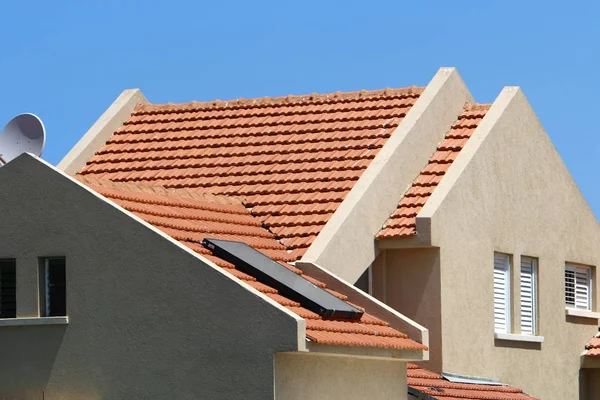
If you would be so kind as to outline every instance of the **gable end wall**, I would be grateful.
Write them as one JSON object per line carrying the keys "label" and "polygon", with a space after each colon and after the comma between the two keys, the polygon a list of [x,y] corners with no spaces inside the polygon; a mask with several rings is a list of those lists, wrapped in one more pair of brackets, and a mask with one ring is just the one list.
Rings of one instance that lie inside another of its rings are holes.
{"label": "gable end wall", "polygon": [[[431,219],[432,245],[440,247],[441,289],[441,320],[443,343],[442,361],[443,371],[494,378],[520,388],[531,395],[548,400],[577,399],[578,395],[579,356],[585,343],[597,330],[597,321],[565,316],[564,293],[564,267],[567,260],[596,266],[600,266],[600,233],[597,221],[520,89],[512,87],[504,89],[418,217],[423,221]],[[542,344],[495,340],[493,317],[493,251],[509,253],[513,258],[512,332],[520,334],[519,264],[521,255],[539,258],[539,334],[545,338]],[[598,287],[596,283],[595,292],[597,305]]]}
{"label": "gable end wall", "polygon": [[34,399],[58,399],[104,398],[109,399],[153,398],[269,399],[274,397],[273,353],[298,350],[299,319],[264,300],[261,296],[177,245],[49,166],[29,155],[24,155],[0,169],[0,212],[3,216],[3,234],[0,238],[0,257],[17,257],[18,316],[36,317],[38,313],[38,257],[66,255],[68,325],[35,327],[0,327],[0,341],[3,350],[0,359],[0,397]]}

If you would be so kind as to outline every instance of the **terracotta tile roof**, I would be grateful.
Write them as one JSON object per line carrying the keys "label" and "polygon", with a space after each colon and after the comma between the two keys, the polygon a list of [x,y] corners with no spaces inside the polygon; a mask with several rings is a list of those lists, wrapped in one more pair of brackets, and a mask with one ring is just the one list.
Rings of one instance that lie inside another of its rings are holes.
{"label": "terracotta tile roof", "polygon": [[280,295],[275,289],[259,282],[253,277],[238,270],[231,264],[214,256],[199,243],[206,237],[211,238],[244,242],[314,283],[342,299],[347,300],[346,296],[328,289],[325,284],[303,273],[284,261],[290,261],[291,257],[286,248],[275,239],[273,234],[262,227],[261,222],[247,211],[239,199],[203,193],[192,189],[168,189],[159,186],[105,181],[87,177],[77,177],[80,181],[100,194],[134,214],[219,266],[279,303],[306,320],[307,326],[306,333],[308,339],[318,343],[326,344],[422,350],[426,347],[408,338],[408,336],[392,328],[384,321],[365,313],[359,321],[351,322],[347,321],[327,320],[303,307],[298,303]]}
{"label": "terracotta tile roof", "polygon": [[509,386],[454,383],[446,380],[439,374],[425,370],[414,364],[408,363],[408,369],[407,371],[409,391],[420,399],[429,400],[433,399],[446,400],[536,400],[536,399],[526,394],[524,394],[522,390]]}
{"label": "terracotta tile roof", "polygon": [[600,333],[598,333],[587,343],[585,347],[586,351],[585,351],[584,355],[590,357],[600,357]]}
{"label": "terracotta tile roof", "polygon": [[258,99],[156,105],[140,103],[126,121],[78,174],[121,182],[142,182],[174,188],[200,188],[204,191],[217,194],[241,196],[247,206],[287,249],[295,250],[292,254],[295,259],[300,258],[422,92],[422,88],[409,88]]}
{"label": "terracotta tile roof", "polygon": [[385,223],[382,229],[377,235],[377,239],[394,238],[416,235],[416,216],[433,192],[452,163],[456,158],[483,118],[491,105],[475,104],[466,104],[464,110],[438,147],[430,159],[427,166],[422,170],[400,202],[396,210]]}

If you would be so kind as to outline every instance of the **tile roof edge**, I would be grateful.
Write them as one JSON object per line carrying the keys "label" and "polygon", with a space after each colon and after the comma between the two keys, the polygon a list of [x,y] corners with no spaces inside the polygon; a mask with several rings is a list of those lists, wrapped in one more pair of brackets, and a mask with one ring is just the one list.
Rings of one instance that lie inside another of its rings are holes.
{"label": "tile roof edge", "polygon": [[150,114],[158,112],[164,113],[175,112],[185,112],[193,110],[211,109],[229,107],[258,107],[263,105],[267,105],[271,106],[293,104],[310,101],[316,102],[326,100],[342,100],[363,99],[371,97],[384,96],[407,96],[420,95],[425,87],[413,86],[400,88],[389,88],[373,90],[346,91],[340,91],[320,94],[316,93],[308,94],[279,96],[275,97],[241,98],[226,100],[193,101],[180,103],[158,103],[154,104],[148,103],[142,104],[138,104],[135,109],[135,113],[140,114]]}
{"label": "tile roof edge", "polygon": [[430,238],[432,245],[436,241],[433,229],[432,219],[436,212],[442,205],[444,201],[485,140],[509,106],[518,99],[519,88],[511,87],[506,87],[499,94],[469,139],[456,158],[452,163],[433,192],[416,217],[416,231],[420,231]]}
{"label": "tile roof edge", "polygon": [[[321,266],[311,262],[301,261],[296,261],[295,266],[307,274],[325,283],[329,288],[347,296],[350,302],[364,308],[366,312],[388,323],[390,327],[406,334],[413,340],[429,348],[429,330],[389,306],[357,288],[353,285],[342,279]],[[418,360],[429,360],[429,350],[423,350]]]}
{"label": "tile roof edge", "polygon": [[[404,188],[410,186],[448,130],[456,120],[456,116],[462,111],[465,103],[474,100],[455,68],[441,68],[435,75],[405,117],[350,191],[303,256],[302,260],[329,266],[333,273],[349,281],[355,281],[373,260],[373,242],[382,225],[396,208],[400,199],[404,193]],[[407,174],[403,159],[414,160],[416,152],[419,157]],[[399,182],[398,171],[402,171],[403,180]],[[361,235],[351,234],[347,235],[343,232],[361,232]],[[377,210],[373,210],[372,204],[380,204]],[[361,215],[370,217],[368,219],[356,217]],[[339,240],[340,236],[346,238],[343,242]],[[340,263],[341,258],[346,262]]]}
{"label": "tile roof edge", "polygon": [[307,342],[307,351],[310,353],[316,353],[326,355],[331,355],[349,357],[355,357],[365,359],[379,359],[384,358],[404,361],[408,362],[417,361],[423,361],[420,357],[422,350],[406,349],[399,349],[383,347],[356,346],[352,345],[334,344],[323,344],[315,342]]}
{"label": "tile roof edge", "polygon": [[121,93],[62,159],[57,165],[58,169],[70,175],[74,175],[78,171],[85,166],[87,162],[106,142],[123,123],[130,117],[136,106],[140,103],[149,103],[140,89],[126,89]]}

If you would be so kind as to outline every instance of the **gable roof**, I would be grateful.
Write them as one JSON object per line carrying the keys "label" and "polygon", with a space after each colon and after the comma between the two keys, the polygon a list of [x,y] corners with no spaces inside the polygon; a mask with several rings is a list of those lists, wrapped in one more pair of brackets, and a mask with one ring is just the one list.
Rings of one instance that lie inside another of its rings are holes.
{"label": "gable roof", "polygon": [[416,216],[423,207],[449,168],[469,139],[491,106],[487,104],[466,104],[463,111],[429,160],[428,164],[421,172],[399,203],[397,208],[392,214],[376,237],[380,239],[394,238],[411,236],[416,234]]}
{"label": "gable roof", "polygon": [[418,398],[418,399],[429,400],[435,399],[440,400],[453,400],[457,399],[472,400],[537,400],[526,394],[520,389],[509,386],[456,383],[446,380],[439,374],[425,370],[414,364],[408,363],[407,375],[408,377],[407,383],[409,387],[409,393]]}
{"label": "gable roof", "polygon": [[262,227],[260,221],[248,212],[239,199],[202,193],[195,190],[169,189],[158,186],[113,182],[84,177],[77,178],[92,189],[180,242],[224,269],[232,275],[248,284],[306,320],[306,338],[317,343],[325,344],[419,350],[426,350],[427,347],[411,339],[407,335],[392,328],[385,322],[367,313],[358,321],[327,320],[303,307],[298,303],[283,296],[276,290],[258,281],[253,277],[236,269],[234,265],[214,256],[199,243],[205,238],[211,238],[244,242],[320,287],[346,301],[348,297],[327,288],[325,284],[305,274],[300,270],[285,262],[291,260],[289,253],[274,237],[272,233]]}
{"label": "gable roof", "polygon": [[597,333],[585,346],[585,351],[583,355],[585,356],[592,357],[600,357],[600,333]]}
{"label": "gable roof", "polygon": [[291,253],[290,258],[299,259],[310,245],[355,183],[418,98],[424,88],[410,88],[243,100],[161,105],[138,104],[131,116],[78,174],[120,182],[140,182],[172,188],[199,188],[209,193],[239,196],[251,211]]}

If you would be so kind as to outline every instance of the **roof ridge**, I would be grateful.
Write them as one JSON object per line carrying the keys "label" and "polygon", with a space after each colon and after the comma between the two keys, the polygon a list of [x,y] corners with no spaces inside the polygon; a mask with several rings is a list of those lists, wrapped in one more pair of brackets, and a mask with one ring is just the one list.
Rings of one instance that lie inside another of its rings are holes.
{"label": "roof ridge", "polygon": [[492,105],[493,104],[487,103],[474,103],[466,102],[463,108],[463,111],[485,111],[489,110]]}
{"label": "roof ridge", "polygon": [[145,103],[138,103],[134,110],[133,115],[145,114],[177,112],[186,112],[207,109],[240,108],[251,108],[265,106],[283,106],[309,102],[317,103],[327,101],[345,101],[359,99],[363,100],[367,98],[390,97],[396,97],[401,96],[410,97],[420,95],[425,87],[415,86],[400,88],[389,88],[373,90],[364,90],[343,92],[339,91],[321,94],[317,93],[298,95],[289,95],[273,97],[266,96],[258,98],[240,98],[228,100],[193,101],[180,103],[159,103],[155,104]]}

